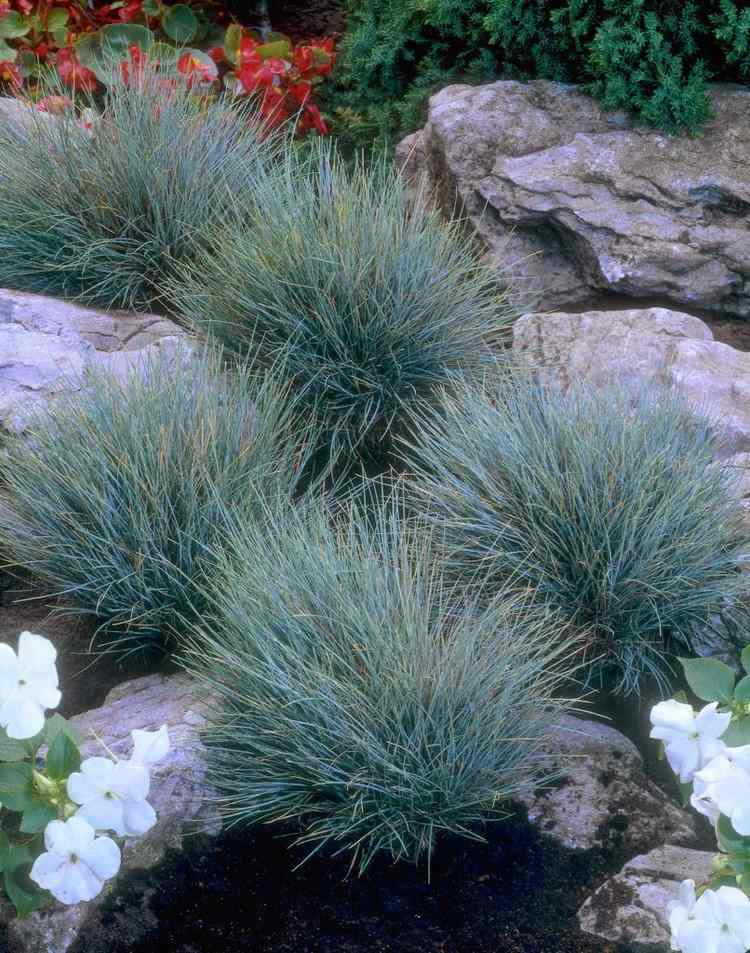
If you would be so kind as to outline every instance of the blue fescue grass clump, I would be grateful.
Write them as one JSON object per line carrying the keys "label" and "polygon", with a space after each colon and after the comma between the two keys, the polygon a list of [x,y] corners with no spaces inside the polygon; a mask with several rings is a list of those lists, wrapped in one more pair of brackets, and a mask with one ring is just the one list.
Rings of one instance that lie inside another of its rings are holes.
{"label": "blue fescue grass clump", "polygon": [[210,332],[227,350],[264,366],[275,365],[282,354],[293,386],[314,400],[322,415],[324,456],[332,465],[353,466],[389,454],[393,435],[403,429],[409,405],[448,383],[455,372],[473,373],[487,366],[493,344],[499,342],[514,316],[496,274],[482,264],[458,224],[446,224],[432,208],[427,194],[408,192],[397,173],[384,161],[347,167],[326,144],[278,164],[276,179],[266,179],[255,206],[228,226],[216,230],[200,255],[195,256],[169,291],[180,311],[198,332]]}
{"label": "blue fescue grass clump", "polygon": [[86,127],[71,110],[53,118],[30,110],[20,135],[18,124],[0,118],[0,287],[82,300],[99,306],[144,310],[169,308],[161,290],[166,277],[190,256],[206,229],[220,221],[237,205],[252,200],[255,180],[263,175],[278,145],[278,136],[258,137],[258,124],[250,113],[222,98],[208,105],[190,93],[186,83],[169,89],[147,68],[126,84],[114,81]]}
{"label": "blue fescue grass clump", "polygon": [[294,494],[304,457],[295,420],[298,408],[283,386],[240,367],[227,376],[218,357],[186,357],[184,351],[180,360],[161,355],[136,364],[123,378],[91,373],[83,390],[57,401],[51,413],[39,413],[26,435],[9,446],[4,473],[4,506],[0,513],[0,545],[13,568],[27,570],[75,611],[93,616],[101,623],[101,643],[120,653],[160,651],[174,647],[179,639],[178,619],[200,611],[208,547],[222,537],[224,515],[235,507],[251,509],[265,492]]}
{"label": "blue fescue grass clump", "polygon": [[533,588],[537,599],[560,610],[569,621],[589,632],[593,677],[618,692],[635,693],[647,673],[664,682],[670,676],[667,655],[670,644],[690,647],[693,634],[715,613],[731,608],[742,614],[748,583],[738,564],[750,551],[750,543],[730,475],[716,462],[721,436],[673,394],[644,391],[635,395],[614,386],[601,390],[541,388],[525,376],[502,376],[484,390],[467,384],[460,396],[446,395],[438,410],[420,417],[420,438],[405,449],[415,501],[441,531],[446,564],[463,585],[503,588],[510,577],[516,586]]}
{"label": "blue fescue grass clump", "polygon": [[322,506],[311,504],[293,511],[268,508],[266,522],[236,523],[217,561],[224,581],[215,589],[209,612],[194,628],[183,657],[189,670],[201,680],[211,701],[205,735],[209,779],[220,793],[218,804],[228,825],[267,823],[290,825],[311,854],[324,849],[349,855],[352,866],[363,871],[378,853],[415,862],[430,855],[441,833],[480,838],[482,821],[507,816],[508,802],[524,784],[544,778],[548,771],[541,748],[557,716],[568,704],[557,691],[576,663],[552,613],[529,610],[523,597],[502,594],[480,611],[474,602],[458,602],[430,555],[431,542],[421,527],[404,528],[396,506],[365,515],[354,508],[331,517]]}

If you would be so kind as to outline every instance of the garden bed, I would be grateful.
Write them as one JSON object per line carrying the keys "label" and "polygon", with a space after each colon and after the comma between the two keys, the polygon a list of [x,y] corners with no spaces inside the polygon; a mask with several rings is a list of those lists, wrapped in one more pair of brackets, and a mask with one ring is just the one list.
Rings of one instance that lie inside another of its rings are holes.
{"label": "garden bed", "polygon": [[[320,857],[295,870],[304,853],[289,850],[287,841],[273,830],[228,834],[207,847],[176,855],[146,877],[133,876],[126,893],[108,907],[108,935],[70,953],[214,953],[219,949],[266,953],[500,953],[619,953],[618,947],[581,935],[575,913],[590,891],[621,864],[624,857],[595,851],[575,852],[558,848],[531,826],[516,819],[490,827],[487,844],[470,844],[462,840],[447,840],[435,851],[429,883],[426,870],[379,860],[364,877],[349,876],[347,859]],[[150,929],[142,941],[131,946],[129,904],[139,910],[144,895],[153,891],[148,905],[161,926]]]}

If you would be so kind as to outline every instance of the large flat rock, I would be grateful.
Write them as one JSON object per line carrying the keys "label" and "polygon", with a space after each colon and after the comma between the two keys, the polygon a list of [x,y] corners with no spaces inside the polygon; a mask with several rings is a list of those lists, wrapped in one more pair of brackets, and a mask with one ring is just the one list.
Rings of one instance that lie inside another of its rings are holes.
{"label": "large flat rock", "polygon": [[642,757],[634,744],[620,732],[603,723],[566,716],[560,719],[549,748],[551,769],[559,773],[558,780],[550,787],[526,792],[521,799],[527,808],[530,821],[565,847],[577,849],[622,849],[635,853],[665,843],[693,845],[699,841],[703,821],[695,813],[684,810],[675,803],[645,774]]}
{"label": "large flat rock", "polygon": [[617,875],[604,883],[584,903],[578,913],[579,924],[584,932],[606,940],[621,943],[632,953],[667,953],[670,949],[670,935],[667,907],[670,902],[678,899],[680,882],[684,879],[693,879],[697,885],[710,878],[713,854],[672,845],[667,845],[635,858],[627,863]]}
{"label": "large flat rock", "polygon": [[557,312],[528,314],[517,320],[513,332],[513,348],[545,381],[556,381],[564,387],[575,381],[587,381],[595,385],[622,383],[635,386],[654,385],[672,388],[686,398],[696,409],[717,421],[725,437],[726,456],[750,451],[750,354],[716,341],[707,325],[694,316],[663,308],[646,308],[620,311]]}
{"label": "large flat rock", "polygon": [[490,259],[519,279],[526,294],[539,297],[541,308],[562,307],[607,291],[638,297],[660,296],[676,303],[750,317],[750,180],[747,174],[747,157],[750,152],[750,88],[717,85],[711,93],[715,117],[697,138],[674,137],[633,125],[624,113],[608,113],[577,87],[540,80],[526,83],[506,81],[475,87],[454,84],[431,98],[427,123],[418,138],[409,137],[397,152],[409,175],[424,170],[446,212],[462,211],[486,246]]}
{"label": "large flat rock", "polygon": [[106,312],[39,295],[0,289],[0,429],[13,433],[23,432],[31,415],[41,406],[51,405],[59,395],[80,389],[85,385],[86,370],[97,368],[107,369],[120,374],[151,350],[157,348],[174,350],[186,335],[172,322],[155,315],[138,315],[121,312]]}

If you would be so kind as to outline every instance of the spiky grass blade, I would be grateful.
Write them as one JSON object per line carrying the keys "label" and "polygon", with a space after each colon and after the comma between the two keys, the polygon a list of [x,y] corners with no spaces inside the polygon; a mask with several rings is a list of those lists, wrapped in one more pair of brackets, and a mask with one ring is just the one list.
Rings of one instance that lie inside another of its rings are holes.
{"label": "spiky grass blade", "polygon": [[541,749],[553,723],[566,704],[557,690],[574,666],[569,641],[549,637],[560,621],[548,612],[530,611],[523,597],[501,594],[486,611],[458,602],[430,557],[431,542],[420,527],[406,531],[394,506],[366,519],[354,509],[335,523],[320,506],[293,511],[268,509],[266,523],[234,524],[226,551],[218,557],[224,582],[216,591],[209,614],[196,625],[184,656],[187,667],[203,682],[212,701],[206,735],[209,777],[222,794],[219,803],[228,824],[289,823],[300,832],[298,841],[314,852],[325,848],[346,853],[362,871],[379,852],[415,862],[431,853],[441,832],[480,838],[482,821],[506,815],[508,802],[523,784],[543,778],[549,770]]}
{"label": "spiky grass blade", "polygon": [[635,395],[616,386],[601,390],[541,388],[525,376],[506,374],[483,391],[468,384],[458,396],[446,394],[440,407],[420,419],[420,438],[404,448],[415,501],[444,535],[444,558],[452,574],[470,588],[478,583],[503,588],[510,576],[593,634],[594,676],[619,692],[636,692],[645,673],[667,682],[669,640],[690,647],[692,634],[714,613],[731,609],[742,615],[748,577],[738,567],[750,551],[749,539],[731,477],[717,461],[721,436],[674,395],[645,390]]}
{"label": "spiky grass blade", "polygon": [[205,586],[206,546],[221,539],[224,514],[237,506],[252,508],[256,499],[269,490],[293,495],[303,459],[296,420],[298,408],[286,390],[270,378],[263,380],[244,367],[226,376],[219,358],[204,356],[176,362],[160,356],[137,365],[122,379],[99,374],[90,377],[84,390],[57,402],[52,413],[37,416],[27,437],[9,448],[5,471],[6,507],[0,511],[0,543],[13,565],[29,570],[80,612],[95,615],[106,628],[106,637],[118,651],[162,649],[175,645],[177,618],[200,611],[200,586]]}
{"label": "spiky grass blade", "polygon": [[70,112],[54,118],[31,111],[23,136],[10,120],[0,120],[0,286],[82,300],[96,305],[142,310],[168,307],[161,290],[165,278],[190,256],[205,230],[223,219],[237,205],[252,200],[253,188],[277,149],[278,137],[260,137],[253,115],[223,99],[206,106],[184,86],[169,88],[147,69],[126,85],[116,81],[109,87],[100,114],[89,130]]}
{"label": "spiky grass blade", "polygon": [[204,251],[189,264],[169,292],[197,331],[208,331],[230,351],[266,366],[276,363],[283,354],[294,387],[314,398],[324,418],[327,458],[352,465],[389,453],[392,436],[404,426],[407,406],[447,384],[456,371],[472,373],[487,366],[493,345],[499,342],[514,316],[497,275],[483,266],[457,224],[446,224],[431,208],[426,194],[411,194],[386,162],[348,168],[325,144],[303,157],[291,155],[278,167],[276,180],[269,179],[256,207],[230,227],[218,229]]}

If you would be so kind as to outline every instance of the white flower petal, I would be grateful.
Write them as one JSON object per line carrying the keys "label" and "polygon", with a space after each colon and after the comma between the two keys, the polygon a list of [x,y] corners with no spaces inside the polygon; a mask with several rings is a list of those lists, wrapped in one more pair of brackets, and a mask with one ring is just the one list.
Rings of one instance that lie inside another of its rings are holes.
{"label": "white flower petal", "polygon": [[700,757],[698,743],[685,737],[674,740],[668,743],[665,750],[670,767],[679,777],[681,782],[686,783],[692,779],[694,773],[700,766]]}
{"label": "white flower petal", "polygon": [[150,785],[150,777],[147,768],[127,762],[121,761],[116,764],[112,776],[112,788],[123,799],[143,800],[148,796]]}
{"label": "white flower petal", "polygon": [[85,802],[77,811],[75,816],[85,821],[95,830],[110,830],[121,836],[125,833],[123,819],[123,801],[117,798],[109,798],[103,795],[99,795]]}
{"label": "white flower petal", "polygon": [[114,877],[119,869],[121,861],[121,853],[117,844],[110,837],[98,837],[81,854],[81,858],[99,879],[103,881]]}
{"label": "white flower petal", "polygon": [[56,661],[57,652],[52,643],[44,637],[27,631],[20,633],[18,644],[18,658],[20,667],[29,671],[34,670],[53,668]]}
{"label": "white flower petal", "polygon": [[131,732],[134,746],[130,760],[132,764],[148,766],[164,758],[170,752],[170,743],[167,726],[163,725],[156,731],[150,731],[135,729]]}
{"label": "white flower petal", "polygon": [[153,827],[157,820],[155,812],[152,806],[145,800],[131,800],[124,802],[123,814],[124,826],[126,836],[140,836],[144,834]]}
{"label": "white flower petal", "polygon": [[707,705],[695,716],[694,723],[695,729],[702,737],[716,739],[720,738],[729,725],[732,717],[732,712],[720,713],[717,711],[718,707],[718,703],[714,702]]}
{"label": "white flower petal", "polygon": [[93,843],[95,839],[95,832],[92,826],[83,819],[74,816],[66,822],[69,840],[69,849],[79,855],[90,847]]}
{"label": "white flower petal", "polygon": [[695,713],[690,705],[673,700],[658,702],[652,709],[650,716],[653,727],[650,737],[665,740],[663,732],[675,732],[679,734],[687,734],[693,731]]}
{"label": "white flower petal", "polygon": [[82,804],[100,795],[100,788],[91,777],[82,772],[73,772],[69,777],[67,783],[67,792],[70,799],[77,804]]}
{"label": "white flower petal", "polygon": [[67,862],[66,855],[49,851],[38,856],[34,862],[31,869],[30,874],[31,879],[45,889],[49,889],[46,883],[50,880],[56,880],[61,874],[62,869]]}
{"label": "white flower petal", "polygon": [[22,697],[17,700],[10,717],[5,726],[9,738],[20,740],[31,738],[42,730],[45,722],[44,709],[30,698]]}

